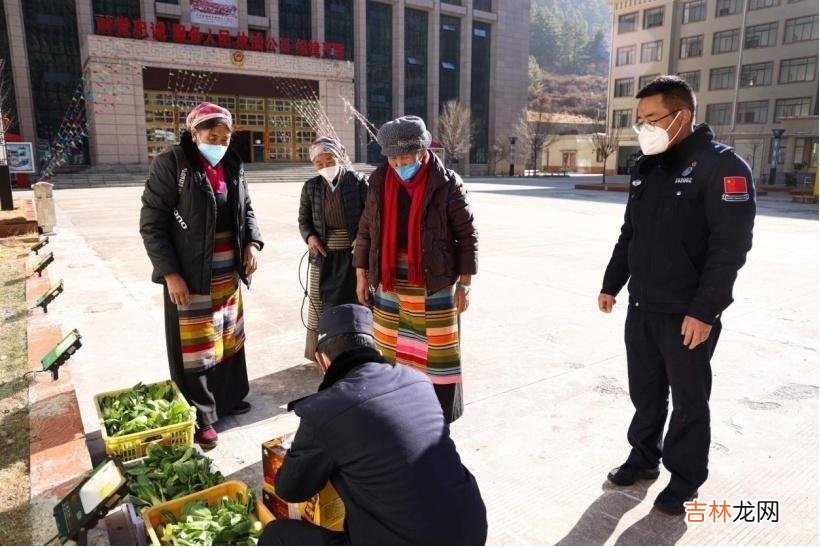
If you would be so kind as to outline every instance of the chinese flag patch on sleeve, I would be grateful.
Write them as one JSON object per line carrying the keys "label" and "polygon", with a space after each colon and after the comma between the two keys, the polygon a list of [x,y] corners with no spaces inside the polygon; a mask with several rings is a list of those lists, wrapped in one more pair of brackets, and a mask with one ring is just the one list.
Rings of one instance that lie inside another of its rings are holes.
{"label": "chinese flag patch on sleeve", "polygon": [[731,177],[724,177],[724,193],[728,195],[737,194],[748,194],[748,185],[746,177],[740,176],[733,176]]}

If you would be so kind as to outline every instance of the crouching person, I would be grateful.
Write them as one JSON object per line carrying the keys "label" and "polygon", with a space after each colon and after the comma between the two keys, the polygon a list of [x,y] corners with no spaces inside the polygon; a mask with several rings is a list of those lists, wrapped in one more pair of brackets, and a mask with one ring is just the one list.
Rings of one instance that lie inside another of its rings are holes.
{"label": "crouching person", "polygon": [[320,319],[317,360],[326,373],[317,393],[291,403],[301,422],[293,442],[275,478],[276,494],[288,502],[301,502],[313,497],[330,480],[345,503],[345,532],[335,532],[299,520],[280,520],[269,523],[260,539],[259,545],[314,545],[401,544],[484,545],[487,532],[486,510],[476,480],[461,462],[432,384],[426,375],[410,367],[390,365],[374,348],[372,315],[369,309],[360,305],[347,304],[327,309]]}

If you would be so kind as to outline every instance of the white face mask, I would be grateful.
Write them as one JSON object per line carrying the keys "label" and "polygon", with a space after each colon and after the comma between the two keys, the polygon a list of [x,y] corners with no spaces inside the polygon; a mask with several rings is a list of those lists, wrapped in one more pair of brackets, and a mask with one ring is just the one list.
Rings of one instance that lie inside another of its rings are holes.
{"label": "white face mask", "polygon": [[[641,150],[644,155],[655,155],[660,154],[668,150],[670,143],[680,132],[683,127],[679,128],[674,137],[670,138],[666,129],[654,125],[643,124],[638,132],[638,139]],[[680,114],[678,111],[669,127],[674,124]]]}
{"label": "white face mask", "polygon": [[333,185],[333,182],[336,178],[339,173],[340,168],[337,164],[332,166],[317,170],[318,172],[329,184]]}

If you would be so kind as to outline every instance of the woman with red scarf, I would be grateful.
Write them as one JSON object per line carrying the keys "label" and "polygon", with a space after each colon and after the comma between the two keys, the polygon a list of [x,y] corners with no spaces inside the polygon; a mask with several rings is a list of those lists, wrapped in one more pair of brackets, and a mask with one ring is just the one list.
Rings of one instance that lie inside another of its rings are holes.
{"label": "woman with red scarf", "polygon": [[405,116],[382,125],[376,138],[387,160],[369,177],[370,189],[354,246],[354,265],[357,269],[357,298],[364,306],[372,301],[374,312],[374,335],[378,349],[391,362],[415,367],[429,374],[448,424],[463,414],[459,325],[459,315],[468,308],[471,276],[477,273],[478,239],[463,183],[459,175],[445,167],[439,158],[428,150],[432,138],[421,117]]}

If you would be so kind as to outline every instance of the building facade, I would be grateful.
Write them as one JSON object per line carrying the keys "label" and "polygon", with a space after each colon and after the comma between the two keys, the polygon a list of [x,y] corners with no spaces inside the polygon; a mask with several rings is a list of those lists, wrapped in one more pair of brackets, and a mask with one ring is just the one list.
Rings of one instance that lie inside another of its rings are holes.
{"label": "building facade", "polygon": [[529,9],[528,0],[265,0],[1,0],[0,21],[8,32],[8,53],[17,125],[24,138],[37,143],[41,154],[75,122],[77,100],[83,102],[89,135],[72,161],[93,164],[146,163],[183,130],[185,113],[200,100],[211,100],[230,108],[240,129],[234,145],[247,162],[306,162],[307,149],[317,132],[335,131],[359,161],[378,160],[378,150],[346,105],[353,105],[376,127],[398,115],[415,114],[425,118],[435,138],[441,106],[454,98],[470,109],[475,129],[472,149],[460,164],[470,163],[474,172],[482,172],[499,126],[511,124],[526,103]]}
{"label": "building facade", "polygon": [[775,147],[773,130],[784,129],[777,159],[778,182],[785,176],[796,176],[803,180],[813,177],[817,167],[818,127],[818,91],[817,76],[818,42],[818,3],[810,0],[610,0],[613,10],[612,52],[608,93],[609,131],[621,131],[619,149],[609,167],[625,174],[640,150],[631,126],[636,120],[636,93],[657,75],[676,74],[687,80],[695,91],[698,99],[696,122],[709,122],[721,141],[731,145],[750,165],[755,175],[766,179]]}

